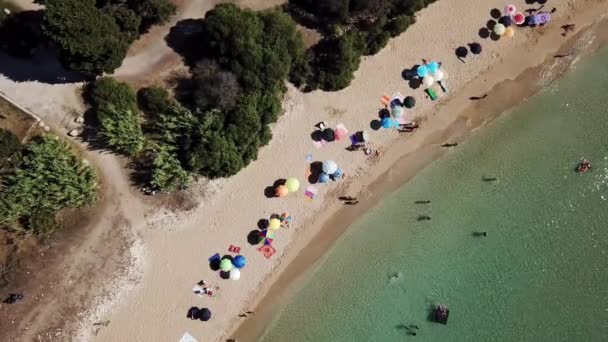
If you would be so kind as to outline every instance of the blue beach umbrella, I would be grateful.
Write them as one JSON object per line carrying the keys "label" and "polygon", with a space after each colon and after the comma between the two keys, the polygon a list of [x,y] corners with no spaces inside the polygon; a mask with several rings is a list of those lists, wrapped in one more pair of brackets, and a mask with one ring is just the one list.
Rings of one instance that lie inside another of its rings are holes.
{"label": "blue beach umbrella", "polygon": [[328,174],[326,173],[322,173],[319,175],[318,182],[321,183],[326,183],[328,182],[330,178]]}
{"label": "blue beach umbrella", "polygon": [[386,129],[391,128],[393,127],[394,123],[393,119],[386,117],[381,120],[381,126]]}
{"label": "blue beach umbrella", "polygon": [[340,168],[339,167],[333,175],[332,175],[335,180],[340,179],[343,177],[344,173],[342,169]]}
{"label": "blue beach umbrella", "polygon": [[426,65],[422,65],[417,68],[417,75],[421,78],[422,78],[427,75],[429,71],[427,66]]}
{"label": "blue beach umbrella", "polygon": [[427,63],[428,71],[430,74],[435,73],[438,69],[439,71],[439,64],[435,61],[431,61],[428,65]]}
{"label": "blue beach umbrella", "polygon": [[238,268],[239,269],[244,267],[246,263],[246,261],[245,257],[241,255],[236,255],[238,256],[235,256],[232,262],[234,267]]}

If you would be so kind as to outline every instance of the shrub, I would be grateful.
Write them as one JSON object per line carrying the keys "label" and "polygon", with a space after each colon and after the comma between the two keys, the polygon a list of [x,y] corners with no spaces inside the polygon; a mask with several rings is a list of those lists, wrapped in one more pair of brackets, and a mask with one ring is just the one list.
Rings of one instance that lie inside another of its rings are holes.
{"label": "shrub", "polygon": [[91,85],[87,95],[89,103],[97,110],[106,110],[111,107],[117,110],[130,110],[136,113],[137,109],[137,101],[135,93],[126,83],[119,82],[112,78],[108,77],[104,77],[99,79]]}
{"label": "shrub", "polygon": [[61,60],[66,67],[89,75],[96,75],[104,72],[111,73],[120,65],[133,38],[127,33],[123,33],[113,17],[95,6],[95,0],[45,0],[45,21],[44,30],[47,35],[61,49]]}
{"label": "shrub", "polygon": [[142,18],[140,17],[134,12],[128,8],[123,6],[113,6],[109,5],[104,7],[103,8],[104,12],[113,17],[123,33],[125,33],[131,41],[136,40],[139,36],[139,31],[141,24]]}
{"label": "shrub", "polygon": [[128,4],[131,9],[141,17],[141,31],[144,31],[153,25],[167,23],[172,15],[176,14],[177,8],[170,0],[129,0]]}
{"label": "shrub", "polygon": [[97,112],[99,121],[101,125],[101,134],[106,141],[112,148],[118,152],[130,155],[134,155],[142,150],[145,145],[145,139],[138,118],[137,114],[130,110],[118,110],[111,106],[108,108]]}
{"label": "shrub", "polygon": [[5,160],[21,149],[21,144],[18,138],[11,132],[0,128],[0,168],[4,164]]}
{"label": "shrub", "polygon": [[56,212],[47,212],[35,210],[27,219],[27,228],[34,232],[35,234],[40,235],[48,235],[54,231],[59,228],[59,224],[56,219]]}
{"label": "shrub", "polygon": [[194,93],[195,104],[199,109],[204,110],[215,108],[219,108],[223,110],[228,110],[232,109],[236,106],[241,90],[237,78],[233,73],[222,70],[217,62],[205,59],[197,63],[192,73],[196,86]]}
{"label": "shrub", "polygon": [[17,219],[30,217],[34,213],[53,213],[61,209],[69,207],[79,207],[91,204],[96,198],[96,177],[92,168],[78,159],[67,144],[56,137],[48,135],[34,139],[27,147],[21,163],[14,173],[3,179],[3,186],[0,192],[0,222],[8,223],[16,221]]}
{"label": "shrub", "polygon": [[172,191],[186,188],[190,182],[190,176],[188,172],[183,169],[179,161],[174,154],[170,152],[167,148],[161,148],[155,155],[151,182],[150,182],[153,187],[164,191]]}
{"label": "shrub", "polygon": [[414,18],[407,15],[400,15],[395,18],[389,22],[386,26],[387,31],[390,32],[391,37],[396,37],[402,33],[414,22]]}
{"label": "shrub", "polygon": [[161,87],[157,86],[150,86],[152,87],[143,88],[139,90],[137,95],[140,108],[146,113],[149,114],[157,115],[164,112],[168,110],[170,106],[174,104],[175,102],[167,90]]}

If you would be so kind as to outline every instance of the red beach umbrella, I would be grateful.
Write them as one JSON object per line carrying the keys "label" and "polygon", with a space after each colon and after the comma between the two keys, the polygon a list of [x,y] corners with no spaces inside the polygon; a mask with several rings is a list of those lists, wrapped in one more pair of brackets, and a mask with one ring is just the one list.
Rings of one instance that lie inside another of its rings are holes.
{"label": "red beach umbrella", "polygon": [[514,15],[513,16],[513,21],[518,25],[522,25],[525,21],[525,16],[523,13],[519,12],[518,12]]}

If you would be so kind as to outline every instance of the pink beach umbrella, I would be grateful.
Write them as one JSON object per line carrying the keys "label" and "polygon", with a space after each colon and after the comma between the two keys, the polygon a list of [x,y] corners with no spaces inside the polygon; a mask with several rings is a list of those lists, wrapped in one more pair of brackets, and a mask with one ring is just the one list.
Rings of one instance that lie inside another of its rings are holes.
{"label": "pink beach umbrella", "polygon": [[523,13],[519,12],[518,12],[513,15],[513,21],[514,21],[516,25],[522,25],[525,21],[525,16]]}
{"label": "pink beach umbrella", "polygon": [[516,8],[513,4],[509,4],[505,6],[504,11],[505,15],[512,16],[516,13]]}

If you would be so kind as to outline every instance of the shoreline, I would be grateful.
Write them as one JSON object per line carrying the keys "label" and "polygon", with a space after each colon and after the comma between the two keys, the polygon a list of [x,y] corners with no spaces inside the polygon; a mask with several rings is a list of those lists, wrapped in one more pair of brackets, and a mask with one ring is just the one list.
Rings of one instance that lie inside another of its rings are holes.
{"label": "shoreline", "polygon": [[[537,44],[544,40],[545,45],[542,53],[527,51],[526,55],[518,56],[522,61],[529,55],[542,58],[539,63],[533,62],[521,65],[514,73],[511,69],[515,61],[502,61],[489,70],[481,73],[479,79],[461,89],[448,100],[429,110],[436,112],[428,122],[443,115],[451,117],[450,122],[426,135],[426,139],[417,139],[417,133],[409,139],[399,139],[390,144],[382,158],[380,165],[373,166],[371,182],[354,181],[349,187],[361,187],[360,202],[355,208],[342,206],[334,199],[326,214],[304,225],[320,227],[316,229],[307,229],[303,238],[288,247],[294,252],[284,254],[279,267],[269,275],[258,299],[246,305],[256,313],[245,320],[240,320],[224,337],[235,338],[240,341],[256,341],[268,329],[280,310],[301,287],[298,283],[316,270],[331,251],[332,247],[348,229],[351,224],[364,215],[398,187],[407,183],[432,162],[450,151],[440,147],[447,140],[461,142],[492,121],[542,91],[543,87],[562,77],[581,58],[585,58],[608,45],[608,19],[595,20],[592,15],[598,11],[585,8],[567,19],[576,21],[579,29],[567,38],[561,38],[555,43],[546,41],[554,38],[561,30],[554,20],[551,26],[525,44]],[[489,92],[490,98],[484,101],[468,101],[468,95]],[[413,143],[412,139],[423,140],[417,149],[405,153],[401,152]],[[571,56],[560,59],[553,58],[553,54],[566,54],[575,51]],[[447,106],[458,107],[456,111]],[[496,77],[497,72],[505,77]],[[600,7],[606,3],[597,3]],[[590,40],[589,33],[594,35]]]}

